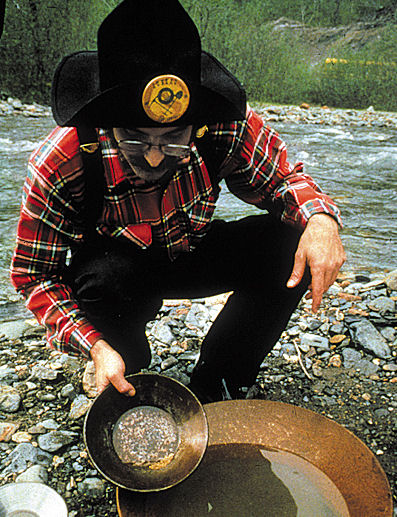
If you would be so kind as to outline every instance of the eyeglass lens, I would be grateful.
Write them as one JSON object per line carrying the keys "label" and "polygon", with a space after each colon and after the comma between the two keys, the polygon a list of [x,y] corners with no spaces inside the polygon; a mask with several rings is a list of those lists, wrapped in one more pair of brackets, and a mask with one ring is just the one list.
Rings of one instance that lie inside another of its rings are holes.
{"label": "eyeglass lens", "polygon": [[190,152],[190,146],[186,145],[166,144],[154,145],[144,142],[132,140],[122,140],[118,142],[120,149],[126,152],[137,155],[142,155],[146,153],[151,147],[158,147],[166,155],[172,156],[179,157],[187,156]]}

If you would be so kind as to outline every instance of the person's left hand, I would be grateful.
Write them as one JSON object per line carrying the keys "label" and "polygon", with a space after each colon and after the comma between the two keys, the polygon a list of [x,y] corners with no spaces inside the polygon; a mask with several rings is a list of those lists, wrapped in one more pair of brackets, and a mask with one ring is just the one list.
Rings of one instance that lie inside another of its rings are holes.
{"label": "person's left hand", "polygon": [[302,279],[306,266],[309,267],[312,279],[309,287],[310,293],[309,295],[312,299],[312,308],[313,312],[317,311],[320,305],[323,295],[335,281],[340,268],[345,261],[346,257],[342,243],[339,234],[337,222],[330,216],[323,214],[316,214],[310,218],[301,237],[295,254],[295,258],[293,270],[287,283],[287,287],[291,288],[297,286]]}

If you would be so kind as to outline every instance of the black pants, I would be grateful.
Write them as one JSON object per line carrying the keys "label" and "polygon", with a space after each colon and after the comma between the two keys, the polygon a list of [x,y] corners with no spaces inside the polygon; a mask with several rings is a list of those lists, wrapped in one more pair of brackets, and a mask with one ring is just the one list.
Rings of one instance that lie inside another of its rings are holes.
{"label": "black pants", "polygon": [[200,359],[231,384],[237,386],[248,386],[254,384],[261,362],[277,341],[308,285],[309,275],[294,289],[284,287],[293,267],[294,255],[300,235],[298,231],[268,215],[252,216],[234,222],[214,221],[210,230],[195,251],[182,254],[172,263],[163,249],[153,247],[143,250],[129,242],[103,238],[92,244],[84,246],[74,254],[66,279],[90,322],[103,333],[106,339],[122,356],[126,363],[127,373],[133,373],[149,365],[151,357],[149,345],[145,333],[146,322],[154,318],[164,298],[192,298],[209,296],[228,291],[235,291],[213,324],[202,344]]}

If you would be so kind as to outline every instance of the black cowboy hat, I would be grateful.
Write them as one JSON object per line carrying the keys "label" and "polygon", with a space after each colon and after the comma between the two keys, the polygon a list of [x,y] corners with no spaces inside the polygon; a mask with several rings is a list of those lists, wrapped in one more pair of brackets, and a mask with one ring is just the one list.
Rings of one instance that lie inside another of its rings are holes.
{"label": "black cowboy hat", "polygon": [[195,24],[177,0],[125,0],[114,9],[103,22],[98,31],[98,51],[81,51],[65,57],[56,68],[52,88],[52,108],[55,121],[62,126],[74,126],[82,124],[98,127],[151,127],[173,125],[199,125],[230,120],[239,120],[245,118],[246,100],[244,89],[235,77],[210,54],[201,50],[200,38]]}

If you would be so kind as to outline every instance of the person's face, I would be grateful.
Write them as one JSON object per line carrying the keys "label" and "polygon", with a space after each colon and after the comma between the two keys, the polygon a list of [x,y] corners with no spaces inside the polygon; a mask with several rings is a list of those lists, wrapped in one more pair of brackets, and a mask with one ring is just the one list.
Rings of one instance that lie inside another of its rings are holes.
{"label": "person's face", "polygon": [[[189,146],[191,140],[192,126],[184,126],[182,127],[152,128],[135,128],[131,129],[121,128],[113,128],[113,133],[120,151],[131,167],[136,175],[147,182],[155,182],[159,180],[168,173],[176,170],[178,166],[188,163],[190,151]],[[150,146],[140,146],[139,142],[146,144]],[[178,146],[183,146],[180,150]]]}

